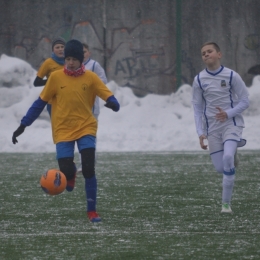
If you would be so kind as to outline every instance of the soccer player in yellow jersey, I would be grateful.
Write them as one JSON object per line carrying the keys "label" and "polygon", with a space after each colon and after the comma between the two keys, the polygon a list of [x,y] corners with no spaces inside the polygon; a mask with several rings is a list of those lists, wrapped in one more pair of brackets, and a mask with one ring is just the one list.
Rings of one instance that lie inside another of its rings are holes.
{"label": "soccer player in yellow jersey", "polygon": [[[63,38],[59,37],[59,38],[54,39],[52,43],[52,53],[51,58],[46,59],[42,64],[39,69],[37,73],[37,75],[34,81],[34,85],[35,87],[42,86],[46,85],[46,83],[51,73],[57,70],[63,69],[65,63],[64,56],[65,41]],[[50,115],[51,115],[51,107],[50,103],[48,104],[47,105],[47,109]]]}
{"label": "soccer player in yellow jersey", "polygon": [[59,70],[52,73],[38,99],[32,104],[27,113],[22,119],[19,127],[13,134],[12,140],[14,144],[18,142],[16,138],[24,132],[25,127],[31,125],[37,118],[40,114],[49,100],[52,99],[52,114],[51,118],[53,139],[56,146],[57,157],[60,170],[64,173],[67,179],[67,191],[72,191],[75,184],[76,169],[73,161],[74,157],[74,147],[76,142],[81,155],[82,167],[82,173],[85,179],[85,186],[87,205],[87,213],[88,217],[91,222],[99,222],[101,219],[96,211],[97,180],[95,174],[95,153],[97,125],[97,121],[92,113],[92,109],[97,95],[106,102],[105,106],[117,112],[121,107],[113,94],[99,78],[96,74],[90,71],[86,71],[83,63],[83,45],[78,40],[69,40],[65,47],[65,65],[64,70]]}

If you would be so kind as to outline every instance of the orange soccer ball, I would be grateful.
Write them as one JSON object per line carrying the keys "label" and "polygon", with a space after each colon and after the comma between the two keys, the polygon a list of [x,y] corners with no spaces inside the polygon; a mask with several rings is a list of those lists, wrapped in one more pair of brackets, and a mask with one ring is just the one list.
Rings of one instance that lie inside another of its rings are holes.
{"label": "orange soccer ball", "polygon": [[49,194],[50,195],[57,195],[61,193],[65,190],[67,183],[67,181],[65,175],[60,171],[56,169],[51,169],[41,176],[40,183],[41,187],[45,193]]}

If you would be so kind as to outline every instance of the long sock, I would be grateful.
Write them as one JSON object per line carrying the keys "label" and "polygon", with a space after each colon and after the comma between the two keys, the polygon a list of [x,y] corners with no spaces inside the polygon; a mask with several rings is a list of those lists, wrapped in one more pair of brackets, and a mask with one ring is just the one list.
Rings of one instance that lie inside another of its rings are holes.
{"label": "long sock", "polygon": [[231,202],[231,201],[233,190],[235,178],[235,169],[231,169],[231,171],[229,172],[224,171],[223,178],[223,182],[222,199],[222,203],[226,203],[230,204]]}
{"label": "long sock", "polygon": [[95,174],[92,178],[85,178],[85,189],[86,193],[87,207],[87,212],[92,211],[96,211],[96,204],[97,186],[97,182]]}

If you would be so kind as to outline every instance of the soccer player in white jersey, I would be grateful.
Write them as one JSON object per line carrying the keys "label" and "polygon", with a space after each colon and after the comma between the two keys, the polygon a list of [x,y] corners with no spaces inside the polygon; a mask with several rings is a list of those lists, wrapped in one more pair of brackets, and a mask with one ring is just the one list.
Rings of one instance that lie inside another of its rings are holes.
{"label": "soccer player in white jersey", "polygon": [[[91,70],[93,72],[97,74],[104,84],[107,84],[107,78],[104,70],[98,62],[90,58],[91,54],[89,48],[89,47],[86,43],[82,43],[83,45],[84,58],[83,63],[85,65],[85,69],[87,70]],[[100,113],[99,104],[99,99],[100,98],[96,97],[95,102],[93,109],[93,114],[97,120]]]}
{"label": "soccer player in white jersey", "polygon": [[[222,55],[219,46],[214,42],[207,42],[202,45],[201,52],[202,59],[207,67],[195,77],[192,87],[193,91],[192,98],[196,128],[200,143],[201,149],[207,150],[208,146],[211,158],[216,171],[223,174],[222,187],[222,213],[232,213],[231,206],[231,201],[236,171],[234,163],[234,159],[237,148],[245,145],[246,140],[242,139],[242,133],[244,126],[244,121],[241,113],[249,107],[248,91],[246,86],[239,74],[232,70],[221,65],[221,59]],[[208,138],[208,145],[204,142]]]}

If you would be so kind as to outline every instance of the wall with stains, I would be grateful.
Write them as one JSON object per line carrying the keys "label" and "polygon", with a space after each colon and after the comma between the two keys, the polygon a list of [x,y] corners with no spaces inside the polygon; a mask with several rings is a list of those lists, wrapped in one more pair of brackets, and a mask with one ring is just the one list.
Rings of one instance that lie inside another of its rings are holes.
{"label": "wall with stains", "polygon": [[[127,86],[132,88],[136,95],[143,96],[149,93],[168,94],[176,91],[177,66],[181,65],[181,77],[182,83],[192,84],[194,76],[204,67],[201,61],[200,52],[200,46],[206,41],[213,40],[219,44],[223,53],[222,64],[238,71],[247,84],[250,85],[253,75],[248,73],[249,69],[255,65],[259,64],[260,6],[257,0],[218,0],[189,0],[185,1],[177,0],[134,0],[130,1],[122,0],[65,0],[61,1],[35,0],[11,0],[0,2],[0,53],[21,58],[28,61],[36,70],[51,53],[51,40],[59,35],[67,40],[75,38],[89,44],[93,57],[106,69],[108,79],[116,81],[120,86]],[[176,35],[176,9],[178,3],[181,3],[181,35]],[[181,59],[178,63],[176,52],[177,41],[181,41]]]}

